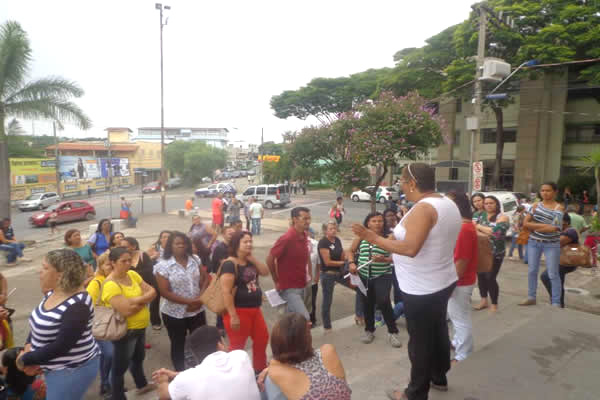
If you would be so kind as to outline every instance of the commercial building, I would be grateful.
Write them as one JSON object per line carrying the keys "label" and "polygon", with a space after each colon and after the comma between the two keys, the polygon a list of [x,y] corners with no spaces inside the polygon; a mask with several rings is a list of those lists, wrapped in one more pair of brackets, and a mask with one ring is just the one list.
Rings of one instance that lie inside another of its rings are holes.
{"label": "commercial building", "polygon": [[[202,141],[217,148],[226,148],[228,140],[227,139],[229,131],[225,128],[186,128],[164,127],[164,139],[166,144],[174,140],[196,141],[197,140]],[[161,142],[161,127],[139,127],[137,136],[133,138],[134,142],[142,141],[151,142]]]}

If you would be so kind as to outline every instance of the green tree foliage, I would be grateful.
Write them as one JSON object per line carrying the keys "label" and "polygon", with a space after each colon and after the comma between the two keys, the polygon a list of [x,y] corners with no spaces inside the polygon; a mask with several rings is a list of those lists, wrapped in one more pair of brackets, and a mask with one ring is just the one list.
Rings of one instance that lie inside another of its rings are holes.
{"label": "green tree foliage", "polygon": [[28,36],[18,23],[14,21],[8,21],[0,26],[0,215],[10,216],[10,167],[8,159],[8,152],[7,134],[5,130],[5,121],[8,116],[27,119],[47,119],[56,121],[61,128],[63,122],[71,122],[83,129],[88,129],[91,125],[91,121],[76,104],[69,100],[74,97],[80,97],[85,93],[77,84],[59,77],[42,78],[28,82],[27,78],[32,58],[32,53]]}
{"label": "green tree foliage", "polygon": [[259,145],[259,154],[266,155],[279,155],[281,156],[284,152],[284,144],[280,143],[274,143],[273,141],[269,141],[267,142],[262,143],[264,144]]}
{"label": "green tree foliage", "polygon": [[203,177],[208,176],[212,176],[215,170],[224,168],[226,166],[227,154],[225,150],[216,148],[201,141],[175,141],[168,145],[165,151],[165,164],[169,171],[183,177],[186,183],[193,184],[200,182]]}

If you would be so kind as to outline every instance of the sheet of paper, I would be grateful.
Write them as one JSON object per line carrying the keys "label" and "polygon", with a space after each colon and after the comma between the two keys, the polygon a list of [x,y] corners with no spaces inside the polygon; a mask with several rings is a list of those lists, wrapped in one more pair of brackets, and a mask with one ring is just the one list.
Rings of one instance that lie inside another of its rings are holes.
{"label": "sheet of paper", "polygon": [[358,275],[359,274],[350,274],[350,283],[355,286],[359,288],[360,291],[366,296],[367,294],[367,290],[362,281]]}
{"label": "sheet of paper", "polygon": [[272,290],[268,290],[265,292],[265,296],[266,296],[268,301],[272,307],[277,307],[281,305],[286,304],[286,301],[280,297],[280,296],[276,289],[270,289]]}

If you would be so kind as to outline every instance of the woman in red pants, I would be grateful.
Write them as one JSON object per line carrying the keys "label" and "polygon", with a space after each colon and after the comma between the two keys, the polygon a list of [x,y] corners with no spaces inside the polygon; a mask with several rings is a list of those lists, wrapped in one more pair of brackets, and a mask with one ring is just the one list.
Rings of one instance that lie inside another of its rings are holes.
{"label": "woman in red pants", "polygon": [[251,337],[253,344],[253,366],[256,373],[260,373],[267,365],[266,358],[266,349],[268,342],[268,330],[260,308],[262,303],[262,291],[259,285],[259,275],[265,276],[269,274],[268,267],[263,263],[255,259],[252,255],[252,233],[242,231],[234,234],[230,243],[230,257],[225,260],[221,267],[221,284],[223,289],[226,312],[223,316],[224,325],[230,342],[230,350],[244,350],[247,339]]}

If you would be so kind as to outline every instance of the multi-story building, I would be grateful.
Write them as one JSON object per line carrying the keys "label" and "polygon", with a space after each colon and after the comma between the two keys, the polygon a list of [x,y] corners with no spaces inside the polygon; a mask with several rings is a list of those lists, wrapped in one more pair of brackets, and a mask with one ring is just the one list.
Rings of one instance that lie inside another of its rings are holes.
{"label": "multi-story building", "polygon": [[[228,129],[224,128],[184,128],[164,127],[164,139],[166,144],[174,140],[184,140],[188,141],[199,140],[204,142],[217,148],[225,148],[227,144]],[[161,127],[144,127],[138,128],[138,132],[137,136],[133,138],[133,141],[160,142],[161,138]]]}
{"label": "multi-story building", "polygon": [[[500,178],[500,188],[529,193],[536,190],[545,181],[557,181],[561,175],[580,174],[585,163],[582,158],[594,150],[600,150],[600,86],[589,85],[577,79],[582,64],[541,65],[536,70],[538,76],[533,79],[527,77],[518,81],[511,82],[511,86],[500,91],[508,90],[512,95],[514,102],[505,108],[503,113],[504,137],[504,146]],[[469,99],[448,98],[440,102],[439,111],[446,121],[453,140],[432,151],[430,155],[432,163],[444,161],[465,161],[467,166],[470,158],[471,132],[466,129],[466,118],[473,115],[473,107]],[[484,166],[483,189],[492,189],[491,184],[496,152],[496,118],[492,110],[484,108],[480,121],[480,135],[475,137],[473,161],[482,161]],[[468,180],[468,168],[453,168],[441,167],[436,170],[437,180]]]}
{"label": "multi-story building", "polygon": [[245,167],[249,161],[256,161],[258,153],[258,145],[249,143],[245,141],[240,140],[228,143],[226,148],[228,155],[228,165],[234,168],[240,167]]}

